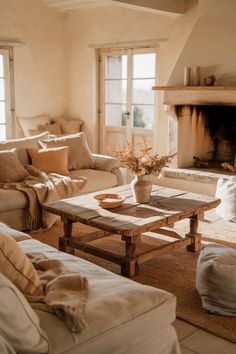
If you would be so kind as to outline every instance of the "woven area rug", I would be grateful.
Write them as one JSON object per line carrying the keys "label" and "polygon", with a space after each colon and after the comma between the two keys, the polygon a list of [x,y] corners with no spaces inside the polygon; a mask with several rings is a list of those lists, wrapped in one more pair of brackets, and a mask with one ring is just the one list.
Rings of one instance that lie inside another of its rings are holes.
{"label": "woven area rug", "polygon": [[[175,295],[177,299],[177,317],[209,332],[224,338],[229,341],[236,343],[236,317],[229,317],[209,314],[201,307],[201,301],[195,286],[195,281],[196,263],[198,258],[198,254],[189,252],[184,249],[175,250],[146,262],[140,266],[140,274],[132,279],[143,284],[149,285],[169,291]],[[204,233],[207,237],[207,241],[224,243],[226,245],[236,247],[235,238],[236,234],[232,231],[227,233],[224,229],[221,229],[207,224]],[[31,234],[34,238],[53,246],[58,247],[58,237],[63,234],[62,224],[58,223],[50,230]],[[93,243],[104,249],[108,249],[116,253],[124,254],[124,245],[118,236],[110,236],[107,238],[94,241]],[[120,275],[120,266],[107,261],[84,253],[76,249],[75,255],[93,262],[114,272]],[[163,241],[155,240],[150,241],[150,238],[144,236],[138,250],[142,250],[147,249]],[[74,234],[89,233],[95,229],[78,223],[73,228]],[[188,232],[187,223],[178,224],[178,231]],[[224,235],[224,241],[220,236]],[[200,225],[202,229],[205,225]]]}

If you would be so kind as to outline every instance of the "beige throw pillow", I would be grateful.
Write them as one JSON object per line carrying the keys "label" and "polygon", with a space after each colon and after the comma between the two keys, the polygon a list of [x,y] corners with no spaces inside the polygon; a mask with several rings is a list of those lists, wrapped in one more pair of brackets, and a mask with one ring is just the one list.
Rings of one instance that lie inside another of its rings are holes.
{"label": "beige throw pillow", "polygon": [[74,134],[61,137],[55,138],[48,140],[43,140],[39,141],[40,145],[44,148],[48,148],[62,146],[69,146],[70,150],[69,151],[69,164],[68,166],[69,170],[75,170],[89,168],[94,168],[95,164],[93,156],[88,146],[86,136],[83,132]]}
{"label": "beige throw pillow", "polygon": [[[26,354],[39,354],[48,353],[49,349],[49,345],[47,336],[40,326],[40,322],[37,315],[25,298],[13,283],[6,277],[0,273],[0,300],[1,298],[0,307],[0,332],[6,340],[17,353]],[[1,352],[1,345],[0,350]]]}
{"label": "beige throw pillow", "polygon": [[69,147],[67,146],[62,146],[64,147],[59,147],[44,149],[28,149],[28,152],[30,156],[31,160],[33,166],[47,173],[56,173],[62,175],[67,175],[69,174],[68,167],[68,159]]}
{"label": "beige throw pillow", "polygon": [[21,181],[30,174],[27,171],[23,166],[19,160],[17,154],[16,149],[11,149],[13,150],[0,151],[0,182],[16,182]]}
{"label": "beige throw pillow", "polygon": [[32,129],[36,129],[39,124],[50,124],[51,122],[51,117],[43,114],[44,115],[40,115],[28,117],[17,117],[17,121],[20,133],[21,133],[21,136],[25,137],[29,136],[29,130]]}
{"label": "beige throw pillow", "polygon": [[51,134],[57,135],[61,135],[62,134],[62,130],[60,124],[58,123],[50,123],[52,124],[47,124],[41,125],[43,124],[38,125],[38,130],[42,132],[44,131],[48,131]]}
{"label": "beige throw pillow", "polygon": [[38,142],[39,138],[40,140],[44,139],[48,139],[49,135],[48,131],[37,135],[25,138],[8,140],[6,141],[0,142],[0,151],[16,148],[18,156],[19,159],[22,164],[29,164],[30,160],[27,151],[28,148],[37,148],[39,147]]}
{"label": "beige throw pillow", "polygon": [[77,133],[81,131],[81,128],[83,124],[83,121],[79,119],[66,119],[60,118],[56,121],[60,124],[61,128],[63,134],[72,134]]}
{"label": "beige throw pillow", "polygon": [[30,260],[20,248],[14,239],[5,235],[0,233],[0,269],[2,274],[3,274],[17,286],[24,294],[33,295],[38,295],[42,294],[42,285],[38,275]]}

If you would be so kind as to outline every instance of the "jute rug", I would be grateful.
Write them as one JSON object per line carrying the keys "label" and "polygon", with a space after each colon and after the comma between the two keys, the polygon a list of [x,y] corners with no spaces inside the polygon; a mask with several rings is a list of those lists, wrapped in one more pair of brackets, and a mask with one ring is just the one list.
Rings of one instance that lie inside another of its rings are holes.
{"label": "jute rug", "polygon": [[[140,274],[132,279],[143,284],[149,285],[166,290],[174,294],[177,299],[177,317],[198,327],[224,338],[229,341],[236,343],[236,317],[231,317],[209,314],[201,307],[201,301],[195,286],[195,279],[196,263],[198,258],[198,254],[189,252],[184,249],[175,250],[161,256],[148,261],[140,266]],[[205,225],[204,235],[207,235],[207,241],[224,243],[226,245],[236,247],[236,235],[232,230],[227,232],[223,229],[209,225]],[[63,234],[62,224],[58,223],[51,230],[30,234],[36,239],[56,247],[58,246],[58,237]],[[117,253],[124,253],[124,247],[123,243],[118,236],[112,236],[104,239],[92,241],[102,248],[111,250]],[[93,262],[114,272],[120,275],[120,267],[112,263],[76,250],[75,255]],[[144,236],[138,249],[146,249],[164,241],[155,240],[150,241],[150,238]],[[95,229],[78,223],[73,228],[74,234],[89,233]],[[188,232],[187,222],[181,222],[178,226],[179,231]],[[199,226],[204,229],[205,223]],[[222,241],[222,233],[225,237]]]}

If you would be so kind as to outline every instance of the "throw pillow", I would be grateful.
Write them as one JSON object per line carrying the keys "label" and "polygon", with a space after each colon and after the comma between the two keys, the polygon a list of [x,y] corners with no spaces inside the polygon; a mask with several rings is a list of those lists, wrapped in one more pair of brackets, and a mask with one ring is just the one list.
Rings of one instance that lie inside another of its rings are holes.
{"label": "throw pillow", "polygon": [[11,149],[13,150],[0,151],[0,182],[17,182],[22,180],[30,174],[27,171],[20,162],[17,155],[16,149]]}
{"label": "throw pillow", "polygon": [[69,174],[68,167],[68,159],[69,147],[67,146],[62,146],[64,147],[59,147],[43,149],[28,149],[28,150],[31,160],[33,166],[47,173],[55,173],[63,175],[67,175]]}
{"label": "throw pillow", "polygon": [[69,170],[76,170],[88,168],[94,168],[95,164],[93,156],[88,146],[86,136],[83,132],[80,133],[59,137],[48,140],[44,140],[38,141],[43,148],[47,148],[61,146],[69,146],[70,150],[69,151],[69,164],[68,166]]}
{"label": "throw pillow", "polygon": [[62,130],[60,124],[58,123],[50,123],[52,124],[47,124],[41,125],[43,124],[38,125],[38,130],[42,132],[44,131],[48,131],[51,134],[56,135],[60,135],[62,134]]}
{"label": "throw pillow", "polygon": [[38,116],[26,117],[17,117],[17,121],[20,133],[23,137],[29,136],[29,129],[36,129],[39,124],[50,124],[51,122],[51,117],[47,115],[36,115]]}
{"label": "throw pillow", "polygon": [[3,338],[3,333],[2,335],[0,331],[0,353],[5,354],[16,354],[15,350],[14,350],[9,341],[4,337]]}
{"label": "throw pillow", "polygon": [[219,178],[217,183],[216,192],[215,196],[220,199],[221,199],[221,203],[220,204],[216,209],[216,214],[225,219],[234,222],[236,222],[236,176],[232,176],[231,178],[227,179],[223,178]]}
{"label": "throw pillow", "polygon": [[25,233],[12,228],[5,224],[1,222],[0,223],[0,234],[14,238],[16,242],[22,241],[28,239],[32,239],[30,238],[32,237]]}
{"label": "throw pillow", "polygon": [[0,265],[1,273],[3,274],[17,286],[24,294],[33,295],[38,295],[42,294],[42,285],[38,275],[30,260],[20,248],[17,243],[14,239],[1,233],[0,234]]}
{"label": "throw pillow", "polygon": [[81,128],[83,124],[83,121],[79,119],[66,119],[60,118],[56,120],[59,123],[63,134],[72,134],[77,133],[81,131]]}
{"label": "throw pillow", "polygon": [[27,152],[27,148],[37,148],[39,147],[38,142],[39,139],[48,139],[49,135],[48,131],[43,133],[30,137],[25,138],[8,140],[3,142],[0,142],[0,151],[7,150],[14,148],[16,148],[19,160],[23,165],[25,164],[29,164],[30,160]]}
{"label": "throw pillow", "polygon": [[25,298],[13,283],[2,274],[0,272],[0,296],[1,300],[0,305],[0,332],[11,345],[17,353],[26,354],[32,353],[30,354],[48,353],[49,349],[49,345],[47,336],[40,326],[39,318]]}

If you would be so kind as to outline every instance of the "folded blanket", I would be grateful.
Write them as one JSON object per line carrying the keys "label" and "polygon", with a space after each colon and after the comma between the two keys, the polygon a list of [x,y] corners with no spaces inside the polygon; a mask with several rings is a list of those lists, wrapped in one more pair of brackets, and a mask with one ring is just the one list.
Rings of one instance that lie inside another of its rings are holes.
{"label": "folded blanket", "polygon": [[88,326],[84,318],[84,314],[86,307],[88,295],[88,283],[87,278],[77,273],[69,273],[61,260],[48,259],[43,253],[33,253],[28,255],[38,272],[44,288],[44,296],[27,296],[27,298],[33,308],[39,309],[50,312],[54,312],[57,316],[64,320],[71,331],[80,332],[88,328]]}
{"label": "folded blanket", "polygon": [[42,208],[42,204],[53,201],[78,195],[86,182],[86,178],[82,177],[77,180],[72,180],[69,176],[64,176],[54,173],[47,174],[30,165],[23,166],[26,168],[30,175],[25,177],[23,181],[0,184],[0,187],[4,189],[12,189],[22,191],[27,197],[29,202],[27,226],[30,230],[36,230],[40,228],[49,229],[55,222],[58,218],[58,216],[47,212]]}

